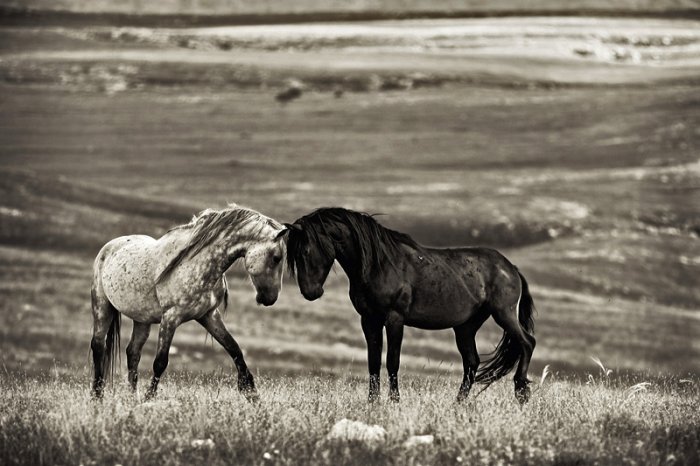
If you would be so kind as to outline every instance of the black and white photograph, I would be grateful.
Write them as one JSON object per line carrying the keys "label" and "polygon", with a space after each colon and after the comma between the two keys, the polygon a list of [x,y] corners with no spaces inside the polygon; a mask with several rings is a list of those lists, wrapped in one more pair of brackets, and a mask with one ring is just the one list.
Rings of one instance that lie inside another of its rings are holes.
{"label": "black and white photograph", "polygon": [[700,0],[0,0],[0,466],[271,465],[700,466]]}

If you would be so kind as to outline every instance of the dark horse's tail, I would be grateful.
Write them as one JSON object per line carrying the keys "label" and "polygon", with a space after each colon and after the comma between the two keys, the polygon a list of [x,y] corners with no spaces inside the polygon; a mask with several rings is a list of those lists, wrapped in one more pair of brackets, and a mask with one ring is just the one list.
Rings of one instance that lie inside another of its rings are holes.
{"label": "dark horse's tail", "polygon": [[[491,356],[478,370],[475,377],[476,382],[483,383],[488,385],[508,374],[515,366],[518,362],[522,353],[521,345],[517,340],[514,335],[504,332],[503,336]],[[518,272],[521,282],[522,289],[518,313],[519,324],[523,331],[530,335],[534,334],[534,318],[535,306],[526,280],[520,272]]]}

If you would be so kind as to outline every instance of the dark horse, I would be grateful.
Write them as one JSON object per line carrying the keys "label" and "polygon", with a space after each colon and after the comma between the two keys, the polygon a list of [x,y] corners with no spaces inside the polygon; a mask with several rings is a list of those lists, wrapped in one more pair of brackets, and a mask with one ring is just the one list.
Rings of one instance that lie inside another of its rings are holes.
{"label": "dark horse", "polygon": [[[489,384],[507,374],[518,364],[514,380],[516,398],[523,404],[529,397],[527,370],[535,345],[533,316],[534,306],[526,281],[515,266],[496,250],[479,247],[449,248],[428,248],[417,243],[408,235],[383,227],[370,215],[341,208],[321,208],[287,225],[290,230],[287,253],[290,272],[297,275],[300,291],[308,301],[322,297],[324,284],[335,259],[339,262],[350,280],[350,299],[359,314],[368,349],[369,401],[376,401],[379,395],[383,327],[386,327],[388,344],[387,361],[391,401],[399,401],[398,373],[404,325],[431,330],[454,328],[458,349],[463,359],[464,375],[456,400],[464,401],[474,382]],[[480,361],[475,342],[475,334],[490,315],[504,330],[504,334],[491,358],[479,368]]]}

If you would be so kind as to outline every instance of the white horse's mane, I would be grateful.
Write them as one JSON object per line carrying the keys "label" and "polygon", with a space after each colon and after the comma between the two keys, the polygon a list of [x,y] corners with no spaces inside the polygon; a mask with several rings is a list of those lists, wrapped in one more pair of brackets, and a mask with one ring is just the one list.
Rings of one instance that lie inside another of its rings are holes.
{"label": "white horse's mane", "polygon": [[254,238],[261,236],[268,227],[278,230],[284,228],[279,222],[252,209],[240,206],[231,202],[226,208],[218,210],[212,209],[206,209],[195,215],[189,223],[174,227],[170,231],[185,229],[191,229],[192,233],[187,243],[170,262],[159,276],[156,282],[160,281],[173,271],[184,259],[195,255],[210,244],[224,232],[245,231],[246,235]]}

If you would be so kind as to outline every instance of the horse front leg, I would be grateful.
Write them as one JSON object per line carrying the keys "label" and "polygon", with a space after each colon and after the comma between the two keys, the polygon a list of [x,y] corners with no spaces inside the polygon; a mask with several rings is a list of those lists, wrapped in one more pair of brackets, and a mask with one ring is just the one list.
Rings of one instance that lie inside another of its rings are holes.
{"label": "horse front leg", "polygon": [[361,321],[362,329],[367,343],[368,357],[369,385],[369,390],[368,401],[371,403],[378,401],[380,390],[380,381],[381,355],[383,343],[383,334],[382,336],[383,326],[381,320],[363,315],[362,314]]}
{"label": "horse front leg", "polygon": [[404,327],[404,319],[403,315],[395,311],[391,311],[388,315],[385,324],[387,331],[387,367],[389,382],[389,400],[397,403],[400,399],[398,379],[398,374],[400,362],[400,356]]}
{"label": "horse front leg", "polygon": [[197,320],[211,335],[219,344],[221,344],[231,357],[238,372],[238,389],[246,398],[250,402],[256,402],[260,399],[255,386],[253,377],[248,368],[241,350],[237,342],[226,328],[219,311],[216,309],[207,314],[203,317]]}
{"label": "horse front leg", "polygon": [[171,308],[163,314],[160,325],[158,342],[155,359],[153,365],[153,377],[149,388],[146,394],[146,400],[152,399],[156,394],[160,378],[164,372],[168,365],[169,355],[169,351],[176,328],[183,322],[182,314],[184,314],[176,308]]}

